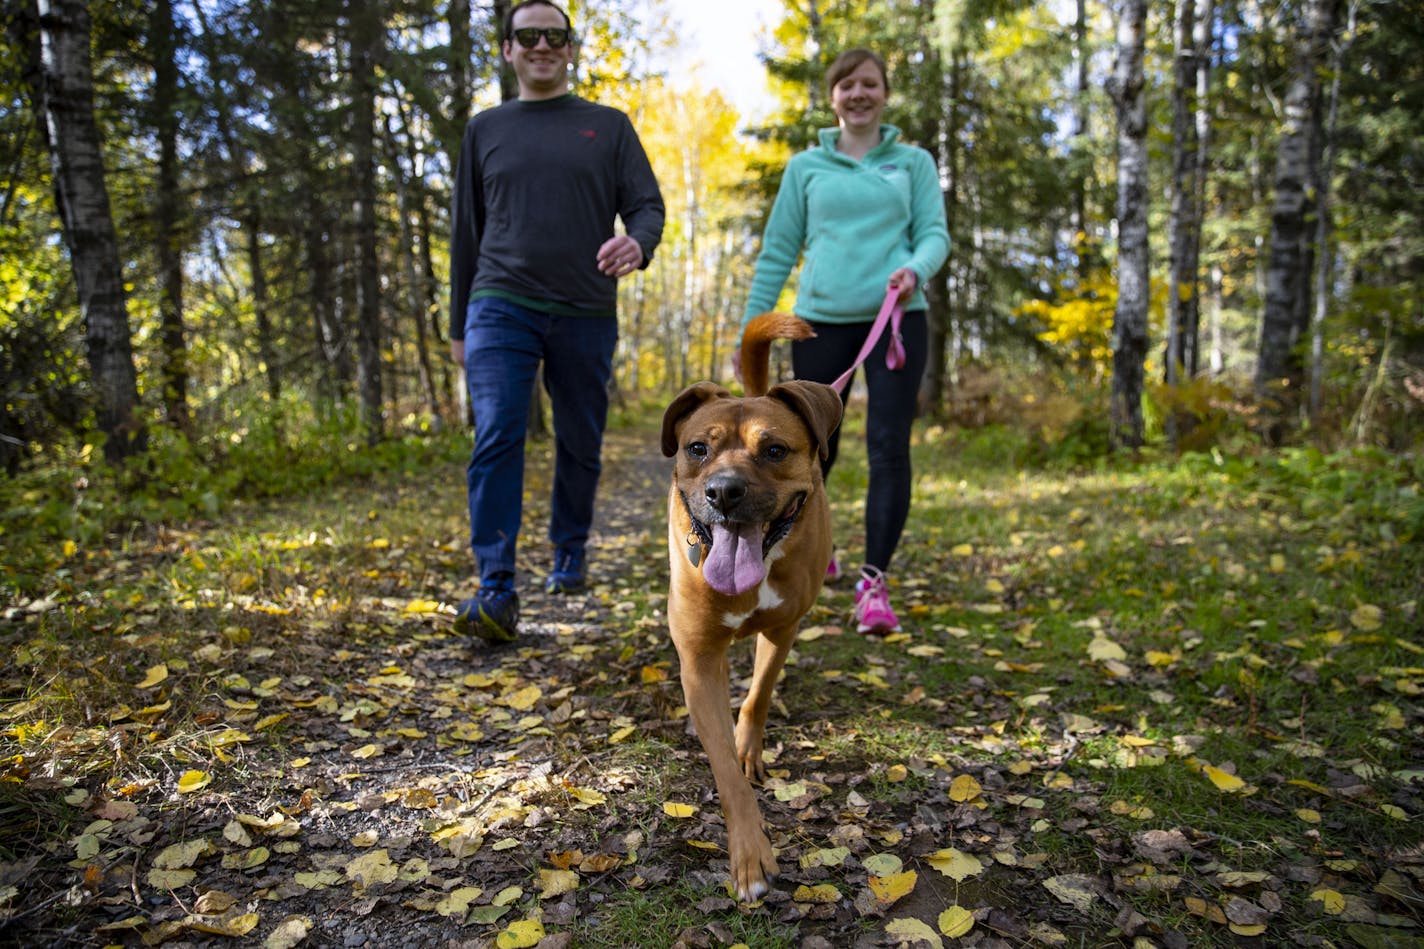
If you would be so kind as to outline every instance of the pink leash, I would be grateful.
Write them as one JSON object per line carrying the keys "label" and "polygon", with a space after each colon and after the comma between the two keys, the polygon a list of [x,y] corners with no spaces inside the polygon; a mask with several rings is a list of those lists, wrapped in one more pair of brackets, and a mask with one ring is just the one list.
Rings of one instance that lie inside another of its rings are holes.
{"label": "pink leash", "polygon": [[888,292],[863,346],[854,363],[830,386],[838,392],[842,392],[857,367],[861,366],[872,351],[883,333],[887,324],[892,325],[892,335],[886,355],[886,367],[894,371],[899,369],[905,364],[905,352],[901,334],[901,323],[904,309],[899,305],[897,291],[891,288]]}

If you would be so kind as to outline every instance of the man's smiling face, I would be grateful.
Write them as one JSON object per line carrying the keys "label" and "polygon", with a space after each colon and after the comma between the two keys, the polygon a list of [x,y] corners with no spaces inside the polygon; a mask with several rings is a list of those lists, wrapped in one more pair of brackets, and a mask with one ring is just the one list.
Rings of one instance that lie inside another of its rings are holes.
{"label": "man's smiling face", "polygon": [[[568,90],[568,68],[572,61],[573,43],[568,43],[559,48],[552,48],[546,37],[541,36],[534,47],[526,48],[511,36],[504,41],[503,56],[512,65],[519,83],[521,99],[551,98]],[[516,12],[512,26],[514,31],[524,28],[567,29],[567,24],[562,14],[555,7],[535,3]]]}

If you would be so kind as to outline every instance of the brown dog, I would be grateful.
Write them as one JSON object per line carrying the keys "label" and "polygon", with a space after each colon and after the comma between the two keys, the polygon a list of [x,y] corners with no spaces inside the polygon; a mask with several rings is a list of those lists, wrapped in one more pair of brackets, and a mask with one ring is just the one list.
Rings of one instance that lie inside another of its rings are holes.
{"label": "brown dog", "polygon": [[[772,313],[756,317],[745,329],[742,341],[742,369],[747,397],[737,398],[716,384],[701,382],[683,391],[664,412],[661,441],[663,454],[676,459],[669,499],[670,584],[668,610],[669,629],[679,657],[686,704],[712,770],[726,820],[732,882],[740,900],[756,900],[766,893],[777,866],[751,783],[764,779],[763,734],[773,690],[801,621],[818,596],[832,552],[829,508],[819,465],[844,410],[839,395],[827,385],[796,380],[767,389],[769,350],[773,339],[810,337],[810,326],[796,317]],[[753,680],[734,729],[731,713],[728,652],[733,641],[757,635]]]}

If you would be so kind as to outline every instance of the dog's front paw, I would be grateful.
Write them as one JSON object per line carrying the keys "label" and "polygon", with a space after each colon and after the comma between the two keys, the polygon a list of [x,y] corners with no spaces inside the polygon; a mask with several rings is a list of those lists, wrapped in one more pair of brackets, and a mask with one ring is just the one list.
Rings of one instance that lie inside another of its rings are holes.
{"label": "dog's front paw", "polygon": [[737,897],[741,902],[756,902],[770,891],[772,881],[779,872],[774,852],[766,835],[758,829],[752,834],[729,836],[730,866],[731,881]]}
{"label": "dog's front paw", "polygon": [[761,730],[752,726],[739,723],[736,732],[736,746],[739,763],[745,777],[754,784],[759,785],[765,782],[766,772],[763,756],[764,747]]}

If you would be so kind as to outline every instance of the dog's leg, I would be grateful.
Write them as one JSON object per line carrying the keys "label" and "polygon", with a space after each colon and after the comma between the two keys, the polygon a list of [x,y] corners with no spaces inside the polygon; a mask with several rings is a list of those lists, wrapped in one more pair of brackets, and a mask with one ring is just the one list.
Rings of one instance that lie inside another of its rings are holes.
{"label": "dog's leg", "polygon": [[793,626],[759,634],[756,639],[754,673],[747,697],[740,710],[735,733],[737,754],[744,774],[749,781],[760,783],[765,779],[765,768],[762,757],[765,727],[774,689],[796,634],[797,627]]}
{"label": "dog's leg", "polygon": [[738,898],[744,901],[755,901],[769,891],[768,879],[777,873],[777,865],[769,840],[764,833],[756,793],[747,780],[739,763],[734,737],[730,704],[729,667],[726,653],[720,643],[708,649],[686,648],[675,638],[680,658],[681,676],[687,707],[711,767],[727,826],[731,878]]}

